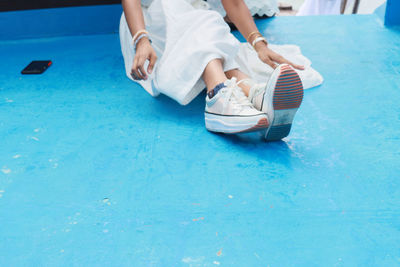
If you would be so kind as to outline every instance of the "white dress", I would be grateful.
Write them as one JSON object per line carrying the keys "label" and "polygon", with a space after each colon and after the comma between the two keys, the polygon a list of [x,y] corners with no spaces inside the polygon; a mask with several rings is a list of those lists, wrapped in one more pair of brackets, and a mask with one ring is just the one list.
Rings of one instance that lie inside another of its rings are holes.
{"label": "white dress", "polygon": [[[261,62],[253,49],[247,44],[241,44],[231,33],[221,14],[213,10],[207,10],[211,7],[207,3],[203,4],[198,0],[142,0],[145,23],[158,58],[155,68],[147,81],[137,81],[149,93],[154,97],[161,93],[167,95],[183,105],[188,104],[205,88],[205,84],[201,77],[206,65],[213,59],[219,58],[223,60],[224,71],[239,68],[257,81],[266,82],[272,73],[272,68]],[[125,65],[126,76],[133,80],[130,74],[135,54],[132,42],[132,35],[128,27],[124,14],[122,14],[120,24],[120,35],[121,47]],[[299,47],[293,46],[270,46],[275,51],[277,47],[281,54],[296,63],[310,66],[311,62],[301,55]],[[322,77],[310,67],[305,71],[298,72],[305,86],[313,87],[322,83]],[[308,80],[305,84],[304,79]]]}
{"label": "white dress", "polygon": [[[245,2],[253,16],[256,15],[262,16],[267,15],[265,16],[271,17],[279,13],[278,2],[278,0],[245,0]],[[217,11],[222,15],[225,17],[226,13],[221,3],[221,0],[208,0],[207,2],[211,7],[213,9]]]}
{"label": "white dress", "polygon": [[343,2],[340,0],[306,0],[300,8],[297,14],[297,16],[318,15],[340,15],[341,2]]}
{"label": "white dress", "polygon": [[[219,58],[223,60],[224,71],[238,68],[235,58],[239,50],[239,42],[230,32],[229,28],[217,11],[195,9],[187,0],[154,0],[144,11],[145,23],[154,47],[158,56],[158,61],[153,73],[148,81],[139,82],[148,92],[154,96],[162,93],[174,99],[183,105],[189,104],[205,87],[205,82],[200,78],[206,66],[211,60]],[[134,49],[132,43],[132,36],[129,31],[124,14],[121,18],[120,29],[121,46],[125,61],[126,73],[129,78],[134,57]]]}

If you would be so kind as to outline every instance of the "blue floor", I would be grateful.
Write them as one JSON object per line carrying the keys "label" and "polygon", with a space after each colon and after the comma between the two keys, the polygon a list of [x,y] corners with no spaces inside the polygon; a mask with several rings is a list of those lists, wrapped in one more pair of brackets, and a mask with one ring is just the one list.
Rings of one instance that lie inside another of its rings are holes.
{"label": "blue floor", "polygon": [[[155,99],[125,77],[118,34],[78,36],[0,42],[0,266],[400,266],[400,31],[383,27],[376,15],[363,16],[283,17],[258,23],[272,43],[283,44],[287,43],[298,44],[325,78],[323,86],[307,91],[290,136],[282,142],[264,143],[256,135],[230,136],[212,134],[204,128],[204,94],[187,106],[181,106],[164,96]],[[41,76],[22,76],[19,71],[33,59],[53,59],[54,65]]]}

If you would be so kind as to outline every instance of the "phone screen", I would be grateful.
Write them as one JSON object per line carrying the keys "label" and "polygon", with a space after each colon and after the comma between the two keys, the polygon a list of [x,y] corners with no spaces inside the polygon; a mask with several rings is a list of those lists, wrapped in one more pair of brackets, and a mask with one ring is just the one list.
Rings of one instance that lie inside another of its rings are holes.
{"label": "phone screen", "polygon": [[52,65],[52,61],[50,60],[42,60],[40,61],[33,61],[26,67],[20,72],[23,74],[39,74],[43,73],[46,69]]}

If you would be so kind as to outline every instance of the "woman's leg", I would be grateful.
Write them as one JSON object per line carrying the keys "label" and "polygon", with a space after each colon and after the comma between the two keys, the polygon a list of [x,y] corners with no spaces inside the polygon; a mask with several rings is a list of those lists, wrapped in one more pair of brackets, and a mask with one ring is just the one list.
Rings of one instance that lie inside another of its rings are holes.
{"label": "woman's leg", "polygon": [[[244,79],[249,79],[250,77],[245,74],[238,69],[235,69],[225,72],[225,74],[229,80],[230,79],[233,77],[236,77],[238,81],[240,81]],[[246,96],[248,96],[251,88],[247,83],[241,83],[239,86],[243,91]]]}
{"label": "woman's leg", "polygon": [[208,92],[215,88],[218,84],[223,83],[228,79],[224,72],[223,68],[222,61],[221,59],[215,59],[211,61],[210,61],[206,67],[203,73],[203,79],[206,84],[207,88],[207,92]]}
{"label": "woman's leg", "polygon": [[[251,78],[239,70],[235,69],[228,71],[224,73],[221,59],[215,59],[211,61],[206,67],[203,73],[203,79],[206,84],[207,88],[207,93],[214,88],[219,84],[224,82],[228,79],[235,77],[240,81],[241,80]],[[240,86],[247,97],[249,95],[250,87],[248,84],[242,83],[238,86]]]}
{"label": "woman's leg", "polygon": [[218,59],[214,59],[208,63],[203,73],[202,77],[207,87],[208,94],[206,98],[205,115],[205,124],[207,129],[214,132],[233,133],[256,131],[268,128],[268,118],[266,114],[255,109],[243,94],[238,94],[235,87],[230,87],[230,90],[214,91],[216,87],[220,89],[218,85],[225,82],[228,78],[224,72],[223,67],[222,60]]}

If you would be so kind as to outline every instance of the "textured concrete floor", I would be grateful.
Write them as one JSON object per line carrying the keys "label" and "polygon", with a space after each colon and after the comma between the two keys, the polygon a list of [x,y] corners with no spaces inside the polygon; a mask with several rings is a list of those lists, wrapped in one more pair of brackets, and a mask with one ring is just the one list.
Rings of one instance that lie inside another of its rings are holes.
{"label": "textured concrete floor", "polygon": [[[289,43],[298,44],[326,79],[322,86],[306,91],[304,102],[295,121],[292,133],[284,142],[265,143],[255,138],[218,135],[206,132],[203,121],[204,94],[185,108],[164,96],[154,99],[124,76],[118,36],[114,34],[11,41],[0,42],[0,216],[0,266],[384,266],[400,266],[400,78],[400,32],[384,28],[376,16],[368,16],[314,17],[284,17],[258,23],[271,42],[281,44]],[[21,76],[19,72],[31,59],[49,59],[55,64],[41,76]]]}

